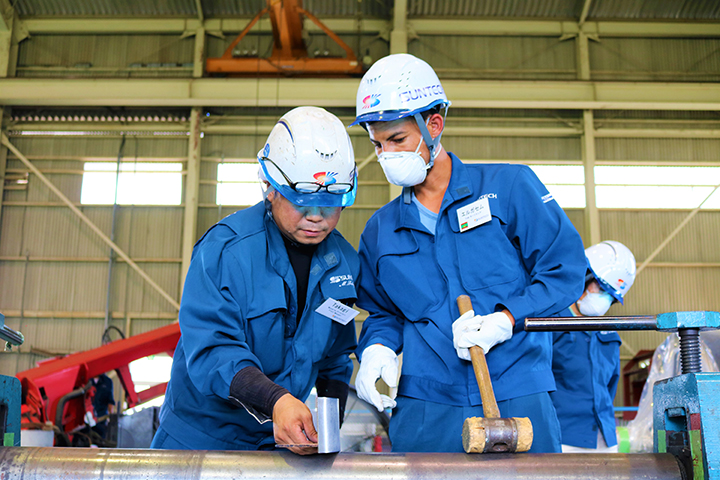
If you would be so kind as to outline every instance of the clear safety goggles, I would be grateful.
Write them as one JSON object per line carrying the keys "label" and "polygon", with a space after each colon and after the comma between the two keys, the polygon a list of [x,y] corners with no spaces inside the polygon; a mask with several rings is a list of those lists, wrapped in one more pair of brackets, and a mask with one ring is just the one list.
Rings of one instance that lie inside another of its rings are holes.
{"label": "clear safety goggles", "polygon": [[[357,186],[357,166],[353,171],[352,183],[333,183],[325,185],[314,182],[294,182],[270,159],[266,157],[257,157],[267,180],[281,195],[294,204],[300,206],[331,207],[345,207],[353,204],[356,196]],[[268,161],[283,177],[287,184],[280,184],[269,173],[266,165]]]}

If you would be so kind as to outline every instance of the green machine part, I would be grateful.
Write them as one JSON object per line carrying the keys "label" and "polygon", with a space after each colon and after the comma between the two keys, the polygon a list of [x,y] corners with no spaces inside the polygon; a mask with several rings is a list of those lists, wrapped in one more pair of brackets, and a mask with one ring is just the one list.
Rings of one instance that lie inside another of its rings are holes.
{"label": "green machine part", "polygon": [[15,377],[0,375],[0,437],[3,441],[3,446],[21,446],[20,434],[21,428],[21,382]]}
{"label": "green machine part", "polygon": [[720,480],[720,402],[720,373],[689,373],[657,382],[654,387],[653,397],[654,451],[658,453],[673,453],[683,464],[688,477],[694,480]]}

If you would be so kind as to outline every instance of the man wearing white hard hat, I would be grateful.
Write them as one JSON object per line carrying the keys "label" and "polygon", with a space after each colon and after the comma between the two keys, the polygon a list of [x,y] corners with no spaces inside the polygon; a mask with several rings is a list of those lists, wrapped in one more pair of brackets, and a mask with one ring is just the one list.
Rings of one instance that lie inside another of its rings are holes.
{"label": "man wearing white hard hat", "polygon": [[265,201],[230,215],[209,229],[195,246],[185,284],[179,315],[181,337],[175,352],[172,371],[160,417],[160,426],[153,440],[152,448],[215,450],[275,450],[276,444],[291,445],[290,450],[299,454],[317,453],[317,435],[310,410],[303,403],[315,386],[319,396],[338,398],[341,412],[344,408],[353,366],[349,356],[357,344],[351,307],[357,296],[354,283],[359,278],[359,260],[353,248],[335,229],[343,208],[353,203],[357,189],[356,167],[352,145],[342,122],[329,112],[317,107],[299,107],[285,114],[274,127],[258,156]]}
{"label": "man wearing white hard hat", "polygon": [[[620,338],[616,331],[593,331],[589,332],[553,332],[553,371],[558,389],[551,394],[561,426],[562,434],[562,451],[569,453],[618,453],[613,403],[616,394],[620,370]],[[585,249],[589,267],[585,290],[580,299],[559,315],[564,317],[579,316],[603,316],[614,302],[622,303],[625,295],[633,284],[636,276],[636,263],[632,252],[622,243],[614,241],[605,241]]]}
{"label": "man wearing white hard hat", "polygon": [[[440,144],[449,101],[435,72],[427,63],[409,54],[396,54],[377,61],[363,77],[357,94],[356,121],[366,129],[389,183],[404,187],[401,195],[377,211],[368,222],[360,240],[361,279],[357,304],[369,312],[360,336],[357,355],[361,362],[356,379],[357,394],[380,410],[394,406],[389,432],[394,451],[463,452],[461,433],[464,418],[482,415],[481,398],[470,361],[469,346],[478,345],[486,352],[489,369],[502,417],[529,417],[536,432],[531,452],[560,452],[560,428],[549,394],[555,388],[551,368],[551,333],[524,333],[524,318],[550,315],[572,304],[582,293],[586,264],[581,238],[563,211],[529,167],[518,165],[467,165]],[[396,400],[380,395],[375,384],[381,376],[388,385],[399,388]],[[455,298],[464,293],[471,297],[474,310],[460,317]],[[402,376],[398,379],[398,354],[403,353]]]}

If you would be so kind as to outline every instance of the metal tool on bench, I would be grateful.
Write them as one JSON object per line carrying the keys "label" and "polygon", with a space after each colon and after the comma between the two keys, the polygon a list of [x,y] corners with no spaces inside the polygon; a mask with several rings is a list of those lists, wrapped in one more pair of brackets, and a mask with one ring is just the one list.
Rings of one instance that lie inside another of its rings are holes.
{"label": "metal tool on bench", "polygon": [[[533,436],[532,424],[528,418],[501,418],[499,410],[495,397],[486,361],[485,354],[479,346],[474,346],[469,349],[476,378],[482,399],[484,417],[470,417],[465,420],[462,433],[463,447],[466,453],[495,453],[524,452],[529,450],[532,444]],[[460,315],[472,310],[471,298],[466,295],[460,295],[457,299]]]}
{"label": "metal tool on bench", "polygon": [[703,330],[720,328],[720,313],[709,311],[674,312],[648,316],[554,318],[527,318],[524,329],[529,332],[542,331],[653,330],[678,333],[680,340],[681,375],[656,382],[653,390],[654,448],[655,453],[672,453],[683,466],[687,478],[709,480],[720,480],[720,417],[717,413],[720,403],[720,373],[701,373],[701,353],[699,332]]}

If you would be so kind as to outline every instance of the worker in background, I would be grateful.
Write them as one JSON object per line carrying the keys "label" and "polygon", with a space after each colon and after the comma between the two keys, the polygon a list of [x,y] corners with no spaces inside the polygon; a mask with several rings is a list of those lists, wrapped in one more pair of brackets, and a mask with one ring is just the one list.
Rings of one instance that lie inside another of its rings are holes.
{"label": "worker in background", "polygon": [[92,428],[101,438],[105,439],[106,435],[109,415],[113,412],[115,404],[114,393],[114,388],[112,379],[104,373],[91,379],[92,385],[96,390],[92,398],[92,402],[96,423]]}
{"label": "worker in background", "polygon": [[[562,431],[562,451],[574,453],[617,453],[618,448],[613,404],[619,379],[621,338],[615,331],[553,332],[553,368],[557,389],[551,396],[557,411]],[[585,249],[588,262],[585,290],[579,300],[559,315],[564,317],[603,316],[614,302],[622,303],[625,295],[633,284],[636,274],[636,263],[632,253],[622,242],[606,241]]]}
{"label": "worker in background", "polygon": [[314,386],[319,396],[338,398],[342,410],[345,404],[353,366],[349,356],[357,344],[354,323],[347,313],[357,297],[354,282],[358,280],[359,264],[356,251],[335,229],[343,208],[353,204],[357,189],[357,172],[351,141],[340,119],[319,107],[299,107],[285,114],[274,127],[258,156],[265,201],[230,215],[209,229],[195,245],[183,292],[179,318],[181,337],[175,352],[170,380],[152,448],[174,449],[237,450],[274,450],[276,444],[295,445],[289,449],[298,454],[317,453],[317,435],[310,411],[304,403]]}
{"label": "worker in background", "polygon": [[[560,452],[560,427],[549,394],[555,387],[551,367],[551,333],[524,333],[524,318],[551,314],[572,304],[582,293],[586,262],[580,237],[571,222],[530,168],[520,165],[467,165],[440,144],[449,102],[435,72],[426,62],[405,53],[382,58],[365,73],[357,94],[356,122],[366,129],[388,181],[403,188],[402,194],[376,212],[369,220],[358,244],[362,272],[357,305],[370,312],[362,327],[357,354],[361,361],[356,380],[357,394],[380,410],[394,406],[389,433],[394,452],[463,452],[461,434],[464,418],[482,415],[481,400],[469,356],[469,346],[480,345],[485,352],[502,417],[529,417],[534,427],[535,437],[531,452]],[[376,382],[381,376],[390,387],[399,386],[396,401],[378,393]],[[468,293],[475,310],[460,317],[455,298]],[[404,352],[402,374],[397,385],[398,353]]]}

